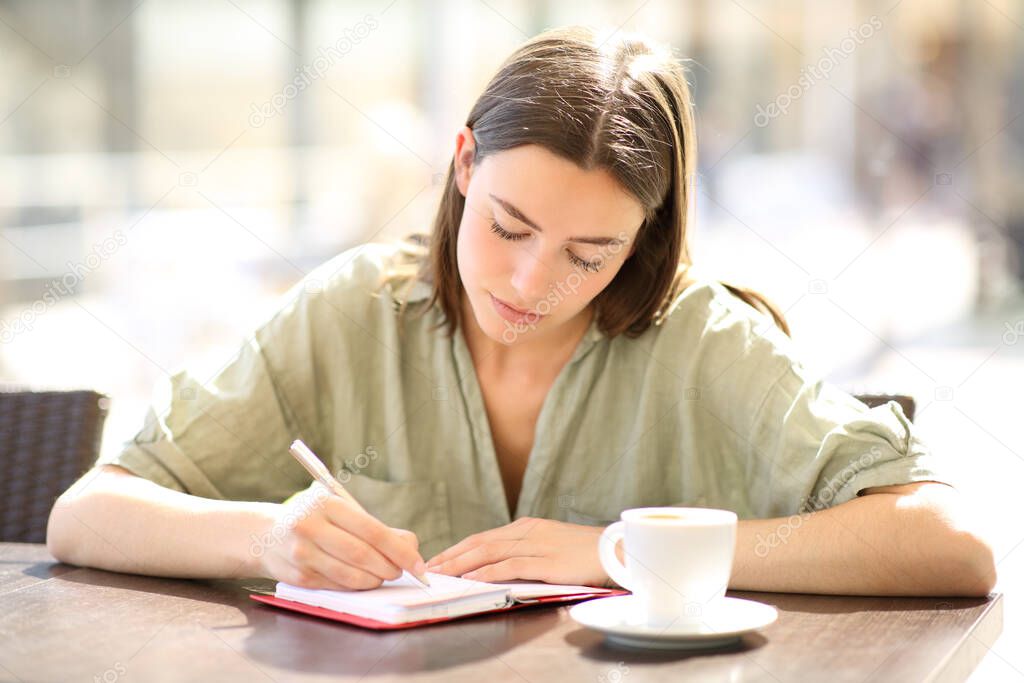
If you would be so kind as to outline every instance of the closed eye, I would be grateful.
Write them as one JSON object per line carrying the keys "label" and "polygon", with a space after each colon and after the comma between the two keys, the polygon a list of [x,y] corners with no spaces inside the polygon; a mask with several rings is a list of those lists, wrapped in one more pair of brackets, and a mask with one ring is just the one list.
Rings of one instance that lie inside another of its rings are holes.
{"label": "closed eye", "polygon": [[491,230],[497,234],[503,239],[511,241],[516,241],[524,239],[530,235],[527,233],[514,233],[506,230],[496,222],[492,222],[491,226]]}
{"label": "closed eye", "polygon": [[577,256],[571,252],[567,251],[571,262],[575,265],[589,272],[596,272],[601,269],[602,265],[603,265],[600,259],[596,259],[593,261],[588,261]]}
{"label": "closed eye", "polygon": [[[567,249],[566,251],[571,263],[576,266],[590,272],[596,272],[601,269],[603,264],[600,258],[590,261],[581,258]],[[530,236],[529,233],[517,233],[511,232],[505,229],[496,222],[491,222],[491,230],[498,235],[501,239],[509,241],[519,241],[525,239]]]}

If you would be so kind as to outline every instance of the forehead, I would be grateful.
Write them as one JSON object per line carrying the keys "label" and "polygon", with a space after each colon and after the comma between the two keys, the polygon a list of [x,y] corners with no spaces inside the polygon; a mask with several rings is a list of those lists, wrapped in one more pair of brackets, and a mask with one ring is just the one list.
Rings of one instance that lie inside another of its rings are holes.
{"label": "forehead", "polygon": [[525,145],[489,155],[481,162],[478,171],[483,177],[485,186],[481,201],[490,203],[489,192],[512,203],[545,231],[560,235],[579,234],[590,236],[614,236],[622,230],[632,237],[644,218],[643,206],[605,169],[586,170],[538,145]]}

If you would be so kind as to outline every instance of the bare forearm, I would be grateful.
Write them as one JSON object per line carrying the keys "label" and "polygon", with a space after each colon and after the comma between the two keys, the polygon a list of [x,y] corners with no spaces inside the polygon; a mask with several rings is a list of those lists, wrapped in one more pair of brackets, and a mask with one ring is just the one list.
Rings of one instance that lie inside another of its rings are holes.
{"label": "bare forearm", "polygon": [[146,480],[134,477],[129,482],[119,481],[116,489],[98,477],[95,482],[84,480],[59,498],[50,516],[47,541],[50,551],[59,559],[68,563],[124,572],[190,578],[232,578],[258,575],[259,538],[264,534],[277,506],[273,504],[209,500],[166,489]]}
{"label": "bare forearm", "polygon": [[951,532],[945,523],[925,507],[908,505],[896,495],[875,494],[857,498],[838,506],[812,513],[785,518],[740,521],[738,526],[736,555],[729,588],[740,590],[866,595],[986,595],[995,582],[994,569],[986,547],[969,534]]}

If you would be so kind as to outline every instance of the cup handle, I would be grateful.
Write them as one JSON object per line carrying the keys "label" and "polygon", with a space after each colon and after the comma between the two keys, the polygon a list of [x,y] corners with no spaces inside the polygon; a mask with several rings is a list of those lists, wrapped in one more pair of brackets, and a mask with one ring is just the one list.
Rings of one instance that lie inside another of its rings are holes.
{"label": "cup handle", "polygon": [[629,584],[630,583],[628,570],[618,559],[615,550],[617,543],[624,538],[624,523],[620,521],[607,526],[599,538],[599,558],[604,569],[615,582],[630,591]]}

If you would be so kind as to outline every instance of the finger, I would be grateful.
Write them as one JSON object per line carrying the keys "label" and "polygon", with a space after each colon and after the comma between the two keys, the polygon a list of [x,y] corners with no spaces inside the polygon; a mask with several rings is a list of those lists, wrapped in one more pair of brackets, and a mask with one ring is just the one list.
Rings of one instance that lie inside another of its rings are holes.
{"label": "finger", "polygon": [[326,513],[334,524],[358,537],[378,551],[398,567],[415,573],[417,564],[423,561],[416,547],[406,538],[371,515],[356,508],[343,499],[332,497],[325,506]]}
{"label": "finger", "polygon": [[382,579],[333,556],[328,554],[314,543],[303,542],[296,545],[291,552],[290,560],[300,571],[311,570],[340,586],[350,590],[363,590],[379,587],[382,583]]}
{"label": "finger", "polygon": [[393,563],[377,550],[364,541],[345,530],[331,524],[324,523],[309,539],[328,554],[350,565],[364,570],[383,580],[394,580],[402,576],[402,569]]}
{"label": "finger", "polygon": [[441,564],[481,544],[497,540],[517,539],[521,536],[518,525],[513,523],[471,535],[435,556],[428,561],[428,567]]}
{"label": "finger", "polygon": [[427,561],[428,569],[434,570],[438,566],[454,557],[459,555],[474,547],[491,531],[472,535],[439,553]]}
{"label": "finger", "polygon": [[283,581],[292,585],[305,588],[331,590],[347,590],[347,588],[329,579],[311,568],[298,568],[291,564],[287,564],[284,572],[276,577],[279,581]]}
{"label": "finger", "polygon": [[438,571],[445,563],[485,542],[492,538],[491,532],[484,532],[466,538],[438,554],[427,562],[428,569],[434,571]]}
{"label": "finger", "polygon": [[510,581],[520,579],[558,583],[551,579],[551,575],[545,568],[548,563],[543,558],[518,556],[505,559],[492,564],[485,565],[476,570],[462,576],[462,578],[488,582]]}
{"label": "finger", "polygon": [[455,576],[461,576],[465,573],[513,556],[535,556],[540,555],[536,546],[521,539],[513,539],[488,542],[473,548],[437,566],[433,571]]}
{"label": "finger", "polygon": [[272,562],[272,567],[268,576],[278,581],[305,588],[328,589],[341,589],[342,587],[309,567],[300,568],[290,562],[288,558],[289,553],[281,552],[273,555]]}
{"label": "finger", "polygon": [[278,553],[273,557],[275,566],[271,573],[272,578],[289,584],[306,588],[336,590],[349,590],[347,586],[342,585],[328,578],[308,565],[302,566],[291,561],[291,557],[295,552],[293,548],[286,552]]}
{"label": "finger", "polygon": [[414,548],[419,549],[419,543],[418,538],[413,531],[397,528],[392,528],[395,533],[408,542],[412,544]]}

